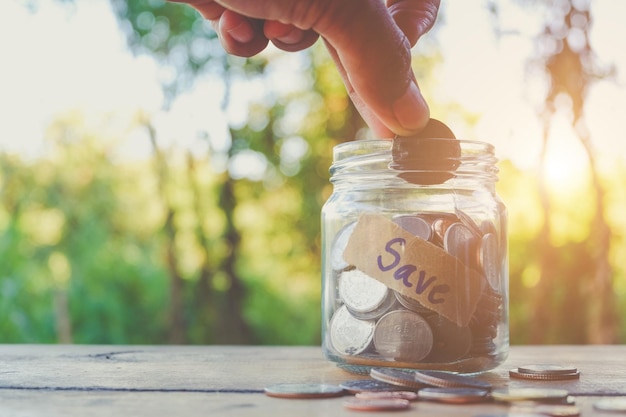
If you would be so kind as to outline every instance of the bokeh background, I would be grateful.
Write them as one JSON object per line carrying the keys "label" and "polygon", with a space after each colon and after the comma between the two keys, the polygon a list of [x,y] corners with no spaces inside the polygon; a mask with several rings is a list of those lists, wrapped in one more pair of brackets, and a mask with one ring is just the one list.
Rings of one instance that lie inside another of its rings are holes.
{"label": "bokeh background", "polygon": [[[304,52],[287,54],[270,47],[256,58],[244,59],[225,55],[209,24],[189,7],[160,0],[2,0],[0,8],[0,343],[71,343],[320,344],[320,208],[331,192],[327,176],[334,144],[372,136],[352,106],[335,69],[321,43]],[[435,117],[448,123],[459,137],[493,142],[500,161],[499,192],[510,210],[510,332],[513,344],[584,343],[622,343],[626,341],[626,146],[625,27],[626,2],[611,0],[443,0],[437,27],[414,48],[414,68]]]}

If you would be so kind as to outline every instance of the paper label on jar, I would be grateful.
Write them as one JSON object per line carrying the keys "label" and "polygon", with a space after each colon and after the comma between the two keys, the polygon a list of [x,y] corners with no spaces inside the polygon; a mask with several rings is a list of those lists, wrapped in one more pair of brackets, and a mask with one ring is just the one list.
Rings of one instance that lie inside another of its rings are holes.
{"label": "paper label on jar", "polygon": [[365,214],[360,217],[343,254],[345,261],[394,290],[417,301],[426,307],[436,312],[460,326],[467,326],[474,313],[485,286],[484,277],[476,271],[467,267],[458,259],[439,247],[406,231],[382,215],[372,214]]}

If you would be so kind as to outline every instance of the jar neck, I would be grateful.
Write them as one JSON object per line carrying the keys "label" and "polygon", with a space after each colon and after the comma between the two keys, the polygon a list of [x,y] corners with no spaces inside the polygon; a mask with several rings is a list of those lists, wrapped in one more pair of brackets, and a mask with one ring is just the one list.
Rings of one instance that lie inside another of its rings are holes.
{"label": "jar neck", "polygon": [[398,169],[397,164],[393,164],[392,140],[361,140],[341,144],[334,147],[333,162],[330,168],[331,180],[336,190],[350,189],[393,188],[417,188],[455,190],[466,190],[483,189],[495,194],[495,184],[498,179],[497,159],[494,154],[494,147],[488,143],[462,140],[458,141],[461,151],[452,169],[412,169],[417,167]]}

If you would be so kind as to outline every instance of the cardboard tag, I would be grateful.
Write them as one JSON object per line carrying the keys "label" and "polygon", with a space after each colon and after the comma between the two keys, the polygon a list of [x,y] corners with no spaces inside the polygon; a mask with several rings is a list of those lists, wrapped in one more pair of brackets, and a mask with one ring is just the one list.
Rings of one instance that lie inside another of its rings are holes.
{"label": "cardboard tag", "polygon": [[365,214],[360,217],[344,252],[343,257],[348,263],[403,295],[414,299],[460,326],[467,326],[475,311],[476,306],[485,287],[484,277],[476,271],[469,268],[456,258],[437,246],[406,231],[382,215],[372,214]]}

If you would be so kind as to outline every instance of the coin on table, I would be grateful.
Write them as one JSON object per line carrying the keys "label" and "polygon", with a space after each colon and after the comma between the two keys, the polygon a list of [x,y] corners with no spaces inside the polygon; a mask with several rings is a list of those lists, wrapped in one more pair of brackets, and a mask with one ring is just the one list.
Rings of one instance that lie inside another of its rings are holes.
{"label": "coin on table", "polygon": [[297,383],[291,384],[277,384],[266,387],[264,391],[267,396],[279,398],[298,398],[302,399],[323,398],[336,397],[344,395],[345,391],[339,385],[323,384]]}
{"label": "coin on table", "polygon": [[353,231],[356,226],[357,222],[352,222],[341,229],[336,235],[334,240],[332,244],[330,260],[330,264],[334,270],[341,270],[346,268],[350,265],[344,260],[343,255]]}
{"label": "coin on table", "polygon": [[381,317],[376,324],[374,332],[373,342],[376,349],[381,356],[392,358],[398,361],[418,362],[425,358],[431,351],[433,344],[433,334],[429,324],[423,317],[416,313],[408,310],[394,310]]}
{"label": "coin on table", "polygon": [[402,399],[410,401],[414,401],[418,399],[418,394],[413,391],[379,391],[375,392],[369,391],[365,391],[356,394],[355,397],[361,399]]}
{"label": "coin on table", "polygon": [[373,368],[370,372],[370,376],[375,379],[383,382],[398,386],[415,389],[420,389],[426,387],[426,384],[416,381],[414,375],[415,375],[415,371],[402,370],[393,368]]}
{"label": "coin on table", "polygon": [[392,391],[403,390],[403,387],[391,384],[381,381],[373,379],[354,379],[356,380],[343,381],[340,385],[343,389],[350,393],[354,394],[364,392],[388,392]]}
{"label": "coin on table", "polygon": [[410,407],[410,403],[408,400],[400,399],[365,399],[353,398],[344,401],[343,404],[345,408],[356,411],[396,411],[405,410]]}
{"label": "coin on table", "polygon": [[593,403],[593,408],[599,411],[618,412],[626,412],[626,398],[604,398],[597,401]]}
{"label": "coin on table", "polygon": [[433,401],[448,403],[461,404],[484,402],[489,401],[489,391],[483,389],[459,387],[454,388],[427,388],[421,389],[418,393],[419,399]]}
{"label": "coin on table", "polygon": [[492,386],[490,383],[478,379],[474,377],[442,371],[415,371],[414,376],[417,381],[425,384],[442,388],[452,388],[456,387],[475,388],[486,390],[491,390]]}
{"label": "coin on table", "polygon": [[575,371],[571,373],[530,373],[522,372],[518,369],[512,369],[508,372],[510,377],[518,379],[537,380],[552,381],[563,380],[580,379],[580,371]]}
{"label": "coin on table", "polygon": [[558,389],[524,388],[511,388],[504,390],[496,390],[491,393],[492,398],[495,400],[505,402],[529,401],[544,402],[557,402],[566,400],[569,394],[568,390]]}
{"label": "coin on table", "polygon": [[342,354],[353,355],[357,355],[367,350],[371,343],[373,337],[375,325],[373,321],[364,320],[360,320],[352,316],[344,304],[336,311],[331,319],[330,326],[329,336],[331,344],[336,351]]}
{"label": "coin on table", "polygon": [[427,241],[431,240],[432,233],[432,229],[430,224],[425,220],[417,216],[413,215],[402,215],[393,217],[392,221],[402,228],[415,236]]}
{"label": "coin on table", "polygon": [[531,374],[547,374],[551,375],[566,374],[572,374],[578,372],[578,368],[571,366],[567,366],[555,364],[533,364],[529,365],[524,365],[517,368],[520,373]]}
{"label": "coin on table", "polygon": [[535,413],[541,415],[555,417],[579,417],[581,412],[580,408],[574,405],[561,405],[539,404],[541,405],[525,406],[512,406],[509,411],[513,416],[522,413]]}

